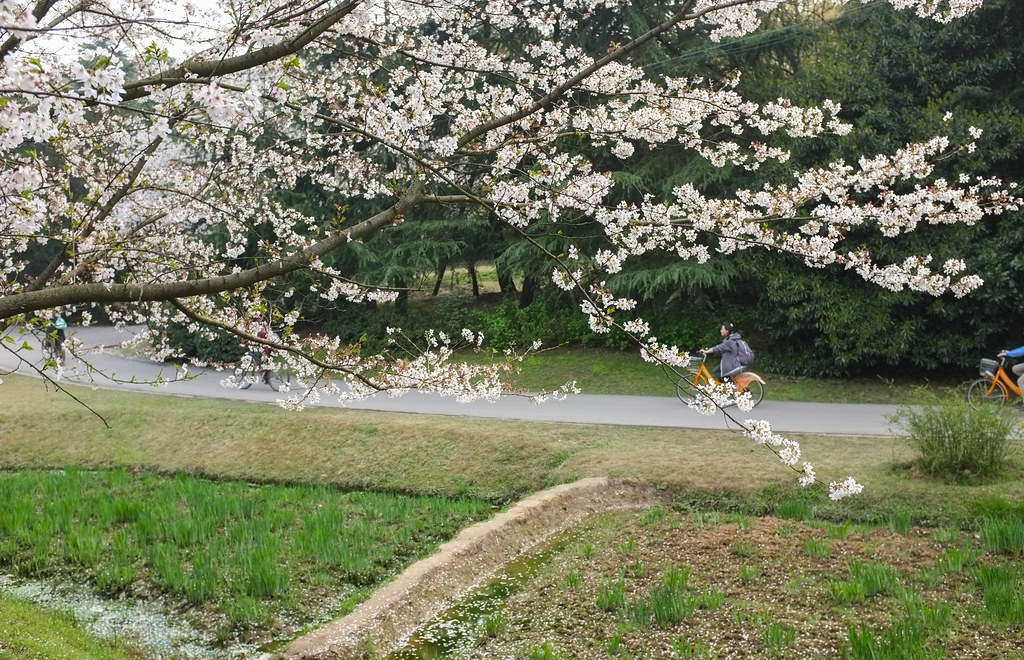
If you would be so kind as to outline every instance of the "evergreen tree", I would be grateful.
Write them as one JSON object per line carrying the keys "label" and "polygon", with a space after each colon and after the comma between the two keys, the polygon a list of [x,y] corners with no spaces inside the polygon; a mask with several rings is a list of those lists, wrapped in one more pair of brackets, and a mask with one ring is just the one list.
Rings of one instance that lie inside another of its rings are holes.
{"label": "evergreen tree", "polygon": [[[815,144],[792,143],[793,160],[802,165],[854,158],[855,154],[888,152],[939,133],[969,142],[971,126],[983,129],[977,151],[958,159],[944,174],[954,180],[964,168],[1018,182],[1024,173],[1024,114],[1019,107],[1024,94],[1024,49],[1020,48],[1024,19],[1008,0],[996,0],[963,21],[945,25],[924,23],[879,3],[848,9],[820,33],[812,57],[805,57],[794,75],[776,76],[777,89],[799,103],[831,96],[843,102],[844,116],[857,127],[849,137]],[[1024,316],[1018,303],[1024,283],[1024,230],[1020,213],[988,218],[981,227],[920,227],[894,241],[880,240],[864,232],[863,243],[873,253],[892,260],[905,253],[931,254],[936,264],[958,254],[987,282],[982,289],[963,299],[890,292],[868,285],[853,273],[833,274],[826,282],[793,261],[756,255],[745,264],[762,279],[764,288],[758,311],[763,330],[773,339],[774,367],[799,372],[842,374],[888,367],[962,368],[1020,334]]]}

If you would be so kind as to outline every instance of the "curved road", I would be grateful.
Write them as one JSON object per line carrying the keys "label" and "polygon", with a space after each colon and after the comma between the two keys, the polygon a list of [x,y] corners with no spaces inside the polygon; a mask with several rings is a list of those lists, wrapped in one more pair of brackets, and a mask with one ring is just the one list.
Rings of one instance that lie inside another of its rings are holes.
{"label": "curved road", "polygon": [[[572,395],[563,401],[550,401],[539,405],[517,396],[502,397],[501,401],[460,403],[438,395],[412,392],[398,398],[382,394],[366,400],[341,404],[335,400],[325,399],[316,406],[393,412],[550,422],[709,429],[726,429],[726,422],[722,415],[703,416],[682,404],[673,396]],[[734,412],[741,419],[753,418],[768,420],[777,432],[846,435],[891,435],[887,418],[896,412],[896,406],[871,404],[836,404],[774,401],[766,400],[750,413]],[[166,379],[175,377],[174,365],[125,358],[108,349],[132,337],[132,328],[121,331],[105,326],[69,328],[86,345],[90,364],[120,380],[146,381],[161,376]],[[195,381],[169,383],[156,387],[147,384],[114,382],[97,376],[93,381],[98,387],[198,397],[274,402],[282,396],[259,383],[248,390],[225,388],[219,383],[228,374],[211,370],[194,371]],[[0,368],[28,374],[33,372],[7,350],[0,350]],[[69,360],[65,382],[87,384],[91,382],[78,360]],[[28,359],[40,362],[41,351],[21,352]]]}

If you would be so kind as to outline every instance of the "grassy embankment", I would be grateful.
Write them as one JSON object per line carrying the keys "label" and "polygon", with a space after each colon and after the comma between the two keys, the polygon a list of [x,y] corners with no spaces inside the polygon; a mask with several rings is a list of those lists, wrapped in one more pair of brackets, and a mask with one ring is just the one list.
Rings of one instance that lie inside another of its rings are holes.
{"label": "grassy embankment", "polygon": [[[345,489],[363,489],[418,494],[469,495],[497,502],[511,501],[542,488],[588,476],[610,476],[645,479],[670,487],[748,496],[767,486],[795,488],[792,471],[736,433],[678,429],[628,428],[501,421],[319,409],[290,414],[270,405],[75,389],[81,399],[109,421],[107,430],[89,411],[66,396],[46,392],[38,381],[9,376],[3,386],[3,414],[0,418],[0,467],[8,469],[78,466],[83,468],[124,467],[260,482],[323,484]],[[946,491],[941,485],[908,479],[904,471],[892,467],[910,460],[909,450],[888,438],[851,438],[795,436],[823,480],[854,474],[882,501],[929,499]],[[978,492],[999,492],[1002,487],[977,485]]]}
{"label": "grassy embankment", "polygon": [[[0,467],[10,470],[79,467],[89,469],[117,468],[208,477],[218,481],[287,484],[321,484],[347,489],[478,497],[494,502],[509,502],[537,489],[587,476],[604,475],[651,480],[677,492],[677,501],[684,509],[765,512],[794,497],[809,499],[817,516],[832,520],[886,520],[896,516],[925,524],[970,525],[971,503],[993,495],[1019,500],[1023,490],[1019,465],[1007,466],[1007,477],[995,483],[956,487],[914,478],[908,468],[909,450],[887,438],[796,437],[823,479],[853,474],[866,486],[866,494],[854,501],[833,504],[819,491],[797,493],[792,473],[766,452],[733,433],[719,432],[522,423],[326,410],[286,413],[273,406],[82,390],[76,392],[109,421],[111,429],[104,428],[87,410],[63,396],[44,392],[38,381],[9,376],[4,384],[0,428]],[[578,365],[570,370],[590,392],[596,383],[639,382],[636,372],[609,361],[597,361],[587,374]],[[838,383],[823,390],[826,399],[882,401],[895,390],[883,383],[862,383],[858,393],[843,395]],[[526,367],[522,382],[532,387],[545,384]],[[75,564],[66,549],[62,560],[55,548],[54,561]],[[651,382],[667,382],[658,370]],[[435,541],[407,556],[425,553]],[[563,381],[562,374],[553,374],[549,382]],[[857,384],[841,384],[850,393]],[[196,567],[183,562],[184,572]]]}

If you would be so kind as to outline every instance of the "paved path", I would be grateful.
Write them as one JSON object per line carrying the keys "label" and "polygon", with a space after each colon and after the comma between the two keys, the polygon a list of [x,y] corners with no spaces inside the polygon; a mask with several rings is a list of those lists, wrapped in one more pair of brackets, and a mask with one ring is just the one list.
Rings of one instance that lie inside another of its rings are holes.
{"label": "paved path", "polygon": [[[326,399],[317,406],[393,412],[549,422],[684,428],[722,429],[727,426],[723,415],[703,416],[682,404],[673,396],[572,395],[565,400],[534,404],[522,397],[510,396],[495,402],[482,401],[462,403],[436,395],[411,392],[401,397],[379,395],[367,400],[342,404]],[[744,413],[731,409],[740,419],[755,418],[768,420],[774,430],[781,432],[847,435],[890,435],[888,417],[896,411],[895,406],[868,404],[836,404],[772,401],[767,399],[751,412]],[[173,365],[124,358],[108,349],[131,337],[131,329],[122,333],[108,327],[71,328],[89,349],[89,362],[95,367],[122,380],[150,380],[157,376],[173,378],[176,372]],[[196,380],[170,383],[156,388],[150,385],[114,382],[98,377],[94,381],[99,387],[197,397],[273,402],[282,397],[260,383],[245,391],[220,386],[227,373],[203,369],[195,374]],[[71,360],[67,382],[89,383],[81,364]],[[16,366],[17,360],[9,351],[0,350],[0,368],[8,370]],[[40,360],[40,351],[23,352],[29,359]],[[32,372],[25,364],[17,368],[22,373]]]}

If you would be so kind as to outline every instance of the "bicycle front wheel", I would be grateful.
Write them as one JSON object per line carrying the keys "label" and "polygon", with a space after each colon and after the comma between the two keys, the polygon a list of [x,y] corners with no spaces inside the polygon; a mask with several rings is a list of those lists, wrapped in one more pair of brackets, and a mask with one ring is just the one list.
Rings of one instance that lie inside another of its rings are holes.
{"label": "bicycle front wheel", "polygon": [[269,372],[268,377],[267,384],[276,392],[284,391],[285,392],[289,391],[291,380],[290,371],[286,369],[282,370]]}
{"label": "bicycle front wheel", "polygon": [[1002,406],[1008,402],[1008,394],[1002,383],[986,378],[981,378],[972,382],[969,386],[967,392],[967,399],[972,407],[977,408],[986,405]]}
{"label": "bicycle front wheel", "polygon": [[238,384],[239,389],[248,389],[256,381],[256,375],[254,366],[250,363],[249,365],[242,367],[237,367],[234,371],[235,380]]}
{"label": "bicycle front wheel", "polygon": [[676,392],[677,396],[683,403],[688,404],[694,397],[697,393],[694,384],[694,379],[693,375],[687,375],[679,378],[676,384]]}
{"label": "bicycle front wheel", "polygon": [[746,386],[745,391],[750,393],[754,406],[756,406],[763,400],[764,394],[764,387],[762,382],[758,380],[753,380]]}

